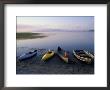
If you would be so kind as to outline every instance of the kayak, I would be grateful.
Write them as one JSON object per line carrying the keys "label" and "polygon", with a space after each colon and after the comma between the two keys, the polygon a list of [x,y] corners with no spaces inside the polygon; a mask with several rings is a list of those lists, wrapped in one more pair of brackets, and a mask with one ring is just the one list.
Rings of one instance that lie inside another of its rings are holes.
{"label": "kayak", "polygon": [[17,58],[19,61],[25,60],[32,57],[37,54],[37,50],[33,50],[35,51],[31,51],[27,53],[25,53],[21,55]]}
{"label": "kayak", "polygon": [[53,51],[49,51],[45,53],[41,60],[44,61],[48,60],[49,59],[54,56],[55,52]]}
{"label": "kayak", "polygon": [[58,55],[61,59],[62,60],[67,63],[68,63],[68,57],[64,56],[64,52],[62,51],[58,51],[57,53]]}
{"label": "kayak", "polygon": [[67,63],[68,63],[68,57],[67,52],[63,50],[59,47],[58,46],[57,54],[60,58],[62,60]]}
{"label": "kayak", "polygon": [[73,53],[75,57],[79,60],[87,63],[88,64],[92,63],[94,59],[94,56],[92,54],[85,50],[73,50]]}

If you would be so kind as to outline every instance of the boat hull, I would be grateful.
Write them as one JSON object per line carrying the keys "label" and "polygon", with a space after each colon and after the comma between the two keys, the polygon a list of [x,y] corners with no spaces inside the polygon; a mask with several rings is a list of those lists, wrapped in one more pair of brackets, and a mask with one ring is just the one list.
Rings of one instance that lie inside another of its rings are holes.
{"label": "boat hull", "polygon": [[55,53],[53,50],[52,53],[48,54],[50,53],[45,53],[41,60],[44,61],[46,61],[53,57]]}
{"label": "boat hull", "polygon": [[67,63],[68,63],[68,57],[66,57],[64,56],[64,52],[62,51],[57,51],[57,54],[60,58],[62,60]]}
{"label": "boat hull", "polygon": [[94,62],[94,56],[86,51],[85,50],[81,50],[82,54],[81,55],[80,50],[75,50],[77,51],[73,50],[73,53],[75,57],[79,60],[88,64],[90,64]]}
{"label": "boat hull", "polygon": [[37,54],[37,52],[33,52],[32,54],[25,54],[18,57],[18,60],[21,61],[26,60],[30,58],[31,58]]}

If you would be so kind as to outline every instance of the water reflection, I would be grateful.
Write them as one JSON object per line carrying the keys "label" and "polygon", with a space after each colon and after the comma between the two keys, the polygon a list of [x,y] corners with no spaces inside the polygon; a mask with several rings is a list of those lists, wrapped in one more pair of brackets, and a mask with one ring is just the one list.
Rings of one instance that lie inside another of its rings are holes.
{"label": "water reflection", "polygon": [[42,38],[41,38],[21,39],[17,39],[17,48],[20,47],[36,48],[41,48],[50,49],[54,49],[54,50],[58,47],[56,46],[60,46],[66,50],[71,51],[71,53],[73,49],[84,49],[90,51],[92,53],[94,53],[94,32],[43,32],[43,35],[47,36]]}

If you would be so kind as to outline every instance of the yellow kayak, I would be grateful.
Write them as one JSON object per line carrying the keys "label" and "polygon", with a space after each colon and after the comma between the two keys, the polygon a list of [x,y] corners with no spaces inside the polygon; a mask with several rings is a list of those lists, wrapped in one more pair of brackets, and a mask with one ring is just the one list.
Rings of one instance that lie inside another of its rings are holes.
{"label": "yellow kayak", "polygon": [[45,54],[44,55],[41,60],[45,61],[49,59],[54,56],[55,52],[53,51],[49,51]]}

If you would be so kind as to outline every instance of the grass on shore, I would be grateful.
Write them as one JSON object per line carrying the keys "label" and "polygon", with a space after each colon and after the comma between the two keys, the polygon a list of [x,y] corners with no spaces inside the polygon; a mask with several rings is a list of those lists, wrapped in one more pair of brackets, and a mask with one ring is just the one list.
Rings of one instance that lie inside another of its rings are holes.
{"label": "grass on shore", "polygon": [[18,33],[16,33],[16,39],[30,39],[39,38],[48,37],[46,36],[41,33],[35,33],[25,32],[27,33],[23,32],[24,33],[20,32]]}

